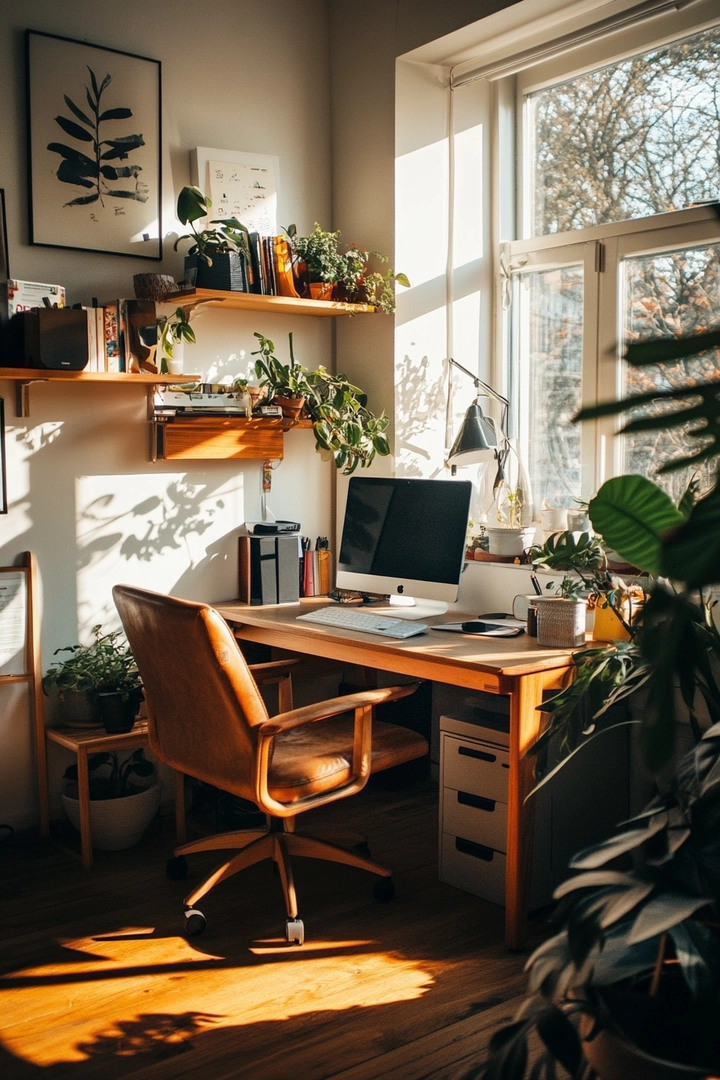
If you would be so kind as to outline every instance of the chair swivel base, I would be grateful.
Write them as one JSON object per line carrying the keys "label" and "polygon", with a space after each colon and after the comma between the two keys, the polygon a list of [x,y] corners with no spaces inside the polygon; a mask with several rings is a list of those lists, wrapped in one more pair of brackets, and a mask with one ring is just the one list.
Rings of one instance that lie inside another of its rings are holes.
{"label": "chair swivel base", "polygon": [[376,900],[387,903],[394,895],[394,886],[388,869],[359,853],[294,831],[294,818],[280,820],[274,819],[267,828],[242,830],[209,837],[179,846],[167,865],[167,876],[178,881],[187,875],[186,855],[202,851],[236,849],[240,850],[215,868],[185,899],[185,930],[188,936],[197,936],[205,930],[207,924],[204,914],[194,905],[216,885],[248,867],[266,859],[271,859],[277,868],[281,880],[286,906],[286,941],[299,945],[304,943],[304,925],[299,916],[290,856],[300,856],[349,865],[380,875],[373,889]]}

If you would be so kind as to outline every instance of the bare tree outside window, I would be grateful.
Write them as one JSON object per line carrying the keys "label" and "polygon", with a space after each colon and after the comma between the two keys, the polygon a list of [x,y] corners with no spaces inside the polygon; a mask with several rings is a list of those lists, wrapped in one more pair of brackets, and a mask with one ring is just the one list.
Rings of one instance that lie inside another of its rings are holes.
{"label": "bare tree outside window", "polygon": [[534,147],[534,165],[531,183],[534,194],[533,235],[538,236],[662,213],[720,197],[720,31],[715,28],[666,47],[599,69],[529,96]]}

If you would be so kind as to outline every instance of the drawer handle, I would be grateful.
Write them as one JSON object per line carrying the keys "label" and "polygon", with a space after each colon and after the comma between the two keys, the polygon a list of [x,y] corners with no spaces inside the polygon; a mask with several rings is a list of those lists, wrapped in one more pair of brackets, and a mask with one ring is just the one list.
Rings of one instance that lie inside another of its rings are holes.
{"label": "drawer handle", "polygon": [[462,853],[467,854],[487,862],[492,862],[494,855],[493,849],[477,843],[469,841],[459,837],[455,837],[455,844],[456,850]]}
{"label": "drawer handle", "polygon": [[496,801],[488,798],[461,791],[457,792],[457,800],[459,804],[468,806],[482,810],[491,813],[495,811]]}
{"label": "drawer handle", "polygon": [[466,756],[489,762],[491,763],[496,761],[497,759],[496,755],[469,747],[464,746],[460,746],[458,752],[460,756]]}

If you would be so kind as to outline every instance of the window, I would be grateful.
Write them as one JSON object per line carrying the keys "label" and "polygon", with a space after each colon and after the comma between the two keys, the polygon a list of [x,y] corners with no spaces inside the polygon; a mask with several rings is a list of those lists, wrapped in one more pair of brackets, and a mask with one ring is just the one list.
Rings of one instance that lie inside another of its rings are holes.
{"label": "window", "polygon": [[[720,27],[713,26],[654,44],[648,35],[658,30],[652,21],[642,29],[647,41],[628,55],[598,54],[598,48],[565,56],[566,70],[559,70],[557,60],[514,76],[517,117],[524,147],[517,163],[519,239],[502,245],[501,272],[506,278],[508,386],[515,413],[520,451],[530,479],[535,506],[573,506],[573,500],[589,496],[608,475],[622,471],[650,474],[682,450],[682,431],[672,440],[653,432],[617,439],[611,421],[578,427],[569,421],[580,405],[669,384],[680,377],[720,377],[720,356],[713,353],[672,369],[631,371],[621,361],[625,342],[648,337],[684,335],[720,323],[720,218],[708,204],[720,198]],[[674,474],[658,479],[677,500],[690,477]]]}

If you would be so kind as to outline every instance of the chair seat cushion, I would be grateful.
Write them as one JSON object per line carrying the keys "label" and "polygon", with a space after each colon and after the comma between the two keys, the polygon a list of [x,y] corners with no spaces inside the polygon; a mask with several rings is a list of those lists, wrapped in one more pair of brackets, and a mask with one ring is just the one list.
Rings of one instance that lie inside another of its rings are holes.
{"label": "chair seat cushion", "polygon": [[[336,787],[349,779],[353,744],[353,715],[344,715],[330,720],[307,725],[277,736],[269,777],[269,791],[276,800],[287,803],[311,794],[316,794]],[[374,720],[373,728],[371,772],[378,772],[425,755],[428,751],[427,741],[415,731],[396,725]]]}

